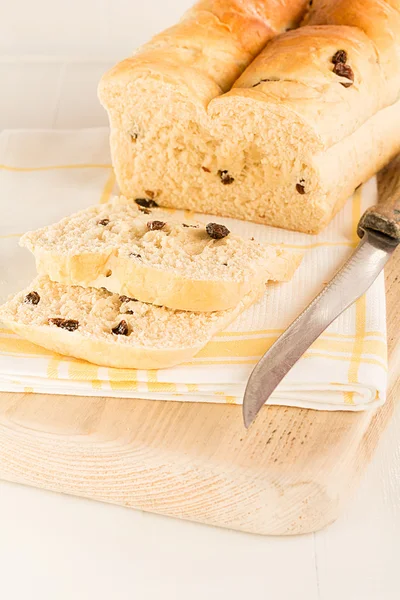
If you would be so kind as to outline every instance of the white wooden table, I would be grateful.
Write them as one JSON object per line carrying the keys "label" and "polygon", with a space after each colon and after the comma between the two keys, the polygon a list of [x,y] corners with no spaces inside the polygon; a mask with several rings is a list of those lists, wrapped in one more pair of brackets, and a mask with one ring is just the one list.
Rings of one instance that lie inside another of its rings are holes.
{"label": "white wooden table", "polygon": [[[398,566],[400,551],[400,410],[399,406],[357,494],[342,517],[326,531],[297,538],[265,538],[212,528],[0,482],[0,598],[7,600],[132,600],[179,600],[265,598],[276,600],[398,600],[400,596],[400,571]],[[7,7],[7,19],[0,19],[0,128],[80,128],[106,124],[106,117],[96,98],[96,88],[100,73],[155,31],[173,22],[191,2],[187,0],[148,0],[147,4],[133,0],[69,0],[68,9],[59,1],[38,0],[34,3],[24,0]]]}

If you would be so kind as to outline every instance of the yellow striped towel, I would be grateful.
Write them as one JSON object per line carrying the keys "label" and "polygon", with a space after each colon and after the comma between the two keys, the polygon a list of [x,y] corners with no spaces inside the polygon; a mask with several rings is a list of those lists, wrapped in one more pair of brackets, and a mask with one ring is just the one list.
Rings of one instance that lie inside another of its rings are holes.
{"label": "yellow striped towel", "polygon": [[[227,330],[219,334],[189,363],[168,370],[144,371],[109,369],[52,354],[19,338],[3,328],[0,332],[0,390],[125,397],[202,402],[241,403],[247,378],[256,362],[292,320],[332,276],[357,243],[356,227],[360,214],[376,200],[375,179],[356,191],[351,200],[323,233],[312,236],[224,218],[231,230],[246,236],[306,251],[304,261],[291,283],[271,286],[261,301],[239,317]],[[35,276],[33,257],[18,246],[18,238],[23,232],[52,223],[66,215],[95,203],[107,201],[116,189],[108,148],[108,132],[105,128],[76,131],[4,131],[0,136],[0,201],[2,206],[0,226],[0,301],[23,287]],[[367,293],[350,308],[320,337],[286,377],[269,401],[274,404],[333,410],[362,410],[382,403],[385,399],[387,372],[384,283],[382,274]]]}

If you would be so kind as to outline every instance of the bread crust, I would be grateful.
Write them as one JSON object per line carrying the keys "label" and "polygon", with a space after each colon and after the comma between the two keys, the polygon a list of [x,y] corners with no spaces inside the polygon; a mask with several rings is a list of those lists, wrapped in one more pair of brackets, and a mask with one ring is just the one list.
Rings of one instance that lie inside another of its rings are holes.
{"label": "bread crust", "polygon": [[[315,0],[299,29],[282,33],[290,19],[296,20],[307,4],[280,2],[278,7],[268,2],[248,3],[247,17],[238,8],[241,2],[209,1],[197,4],[177,26],[154,39],[135,55],[104,76],[99,88],[100,98],[110,116],[112,156],[120,189],[128,196],[139,196],[147,186],[161,188],[160,204],[239,218],[310,233],[318,233],[342,206],[354,189],[400,151],[400,125],[397,116],[397,103],[400,97],[400,53],[396,47],[400,38],[400,2],[396,0]],[[263,42],[264,48],[258,56],[246,40],[246,31]],[[338,50],[345,50],[346,69],[336,69],[333,60]],[[221,185],[217,173],[227,169],[233,180],[232,185]],[[137,121],[139,133],[137,143],[133,145],[127,133]],[[157,169],[164,156],[168,156],[165,176],[161,182]],[[396,116],[391,130],[385,120],[388,114]],[[202,23],[205,11],[209,20],[206,36]],[[353,145],[360,140],[370,150],[367,158],[365,148]],[[163,133],[165,123],[171,123],[169,136]],[[261,21],[250,21],[251,10]],[[376,126],[383,123],[380,136]],[[343,73],[351,73],[350,81]],[[334,165],[328,170],[328,160]]]}
{"label": "bread crust", "polygon": [[[232,308],[256,286],[262,285],[269,281],[289,281],[302,260],[302,254],[283,250],[272,261],[269,273],[264,272],[262,277],[245,281],[219,280],[191,280],[180,276],[176,273],[163,271],[148,265],[145,266],[131,260],[115,256],[87,255],[66,256],[42,251],[35,254],[36,268],[39,275],[47,275],[53,281],[68,285],[80,285],[86,287],[105,288],[114,293],[136,298],[141,301],[178,310],[201,312],[227,310]],[[93,279],[93,272],[106,272],[112,270],[112,276],[99,275]]]}

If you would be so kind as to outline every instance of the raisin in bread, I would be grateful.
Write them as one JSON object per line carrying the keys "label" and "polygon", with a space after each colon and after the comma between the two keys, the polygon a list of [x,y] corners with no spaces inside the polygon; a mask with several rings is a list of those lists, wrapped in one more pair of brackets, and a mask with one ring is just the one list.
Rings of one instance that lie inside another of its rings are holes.
{"label": "raisin in bread", "polygon": [[112,158],[121,192],[130,197],[155,197],[161,205],[244,219],[305,232],[318,232],[326,225],[358,185],[370,177],[400,150],[400,0],[314,0],[300,28],[275,36],[266,31],[257,39],[266,46],[235,82],[236,77],[250,58],[246,53],[238,63],[237,49],[254,9],[260,20],[273,16],[272,32],[279,33],[305,6],[298,2],[249,1],[244,8],[238,0],[211,1],[198,3],[177,26],[157,36],[133,56],[119,64],[103,77],[99,87],[99,98],[110,116]]}
{"label": "raisin in bread", "polygon": [[98,288],[103,287],[112,292],[136,298],[142,301],[177,309],[199,311],[224,310],[235,307],[250,290],[269,280],[285,281],[291,278],[301,259],[301,255],[292,251],[244,239],[231,233],[224,225],[212,223],[206,225],[192,221],[182,222],[174,218],[173,211],[163,211],[155,207],[155,201],[141,201],[142,206],[121,197],[104,204],[97,205],[66,218],[55,224],[24,235],[20,243],[30,249],[35,256],[38,273],[64,284]]}
{"label": "raisin in bread", "polygon": [[246,308],[261,297],[265,287],[254,288],[234,309],[216,312],[200,313],[173,310],[144,303],[100,289],[67,286],[53,282],[45,276],[38,276],[25,291],[17,294],[0,308],[0,321],[22,337],[38,345],[58,353],[86,360],[96,364],[110,367],[146,369],[170,367],[190,359],[206,344],[215,333],[224,328]]}

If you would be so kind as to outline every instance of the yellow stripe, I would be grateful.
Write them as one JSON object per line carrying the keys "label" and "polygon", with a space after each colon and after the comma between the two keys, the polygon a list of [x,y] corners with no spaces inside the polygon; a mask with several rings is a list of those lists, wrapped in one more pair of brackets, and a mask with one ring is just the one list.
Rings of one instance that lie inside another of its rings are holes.
{"label": "yellow stripe", "polygon": [[108,177],[102,193],[101,195],[100,202],[101,204],[105,203],[109,201],[115,184],[115,174],[113,170],[112,169]]}
{"label": "yellow stripe", "polygon": [[[224,341],[216,339],[211,341],[197,354],[197,358],[211,358],[224,360],[224,357],[252,358],[261,356],[278,339],[277,334],[269,337],[239,340],[235,339]],[[17,337],[0,337],[0,350],[12,354],[45,357],[55,357],[54,353]],[[354,351],[355,344],[359,344],[361,340],[357,337],[356,341],[319,338],[311,347],[311,351],[327,352],[325,356],[329,359],[329,353],[341,353],[349,355]],[[369,354],[374,355],[386,363],[386,345],[384,341],[378,340],[362,340],[362,354]],[[109,381],[136,381],[137,377],[136,371],[131,369],[109,369]],[[157,382],[156,371],[148,371],[148,379],[150,383]],[[82,367],[81,376],[92,367],[89,363],[82,363],[86,367]],[[92,376],[88,376],[87,380],[92,380]],[[96,374],[93,379],[98,379]]]}
{"label": "yellow stripe", "polygon": [[147,370],[147,378],[149,383],[153,383],[157,382],[157,371],[155,370]]}
{"label": "yellow stripe", "polygon": [[138,386],[137,382],[133,381],[110,381],[110,387],[114,390],[119,391],[133,391],[137,390]]}
{"label": "yellow stripe", "polygon": [[118,381],[137,382],[137,371],[132,369],[126,369],[108,368],[108,377],[110,381]]}
{"label": "yellow stripe", "polygon": [[[269,334],[279,334],[284,332],[284,329],[270,329],[268,330],[240,331],[241,332],[220,332],[214,337],[224,337],[247,336]],[[354,340],[356,334],[343,334],[329,333],[325,333],[320,337],[325,338],[325,337],[332,338],[345,339],[349,338]],[[386,339],[385,335],[379,331],[366,331],[365,334],[366,337],[370,336],[379,337]]]}
{"label": "yellow stripe", "polygon": [[[379,331],[365,331],[365,337],[380,337],[385,340],[385,346],[386,344],[386,338],[385,334]],[[326,333],[321,337],[327,337],[346,338],[350,338],[354,339],[356,335],[352,334],[332,334]]]}
{"label": "yellow stripe", "polygon": [[47,372],[47,377],[50,379],[58,379],[58,368],[60,364],[60,360],[55,358],[51,358],[48,363]]}
{"label": "yellow stripe", "polygon": [[198,392],[199,387],[198,386],[197,384],[188,384],[186,385],[188,392],[194,392],[192,393]]}
{"label": "yellow stripe", "polygon": [[225,396],[225,402],[228,404],[236,404],[236,398],[233,396]]}
{"label": "yellow stripe", "polygon": [[242,331],[238,332],[229,332],[225,331],[217,333],[218,334],[214,337],[228,337],[245,336],[269,334],[278,334],[283,333],[284,329],[269,329],[267,330]]}
{"label": "yellow stripe", "polygon": [[147,376],[148,380],[147,385],[149,392],[177,392],[177,385],[174,383],[158,382],[157,374],[157,370],[147,370]]}
{"label": "yellow stripe", "polygon": [[108,376],[111,389],[116,390],[136,390],[138,386],[137,383],[137,372],[133,370],[129,369],[125,370],[121,370],[113,368],[108,368]]}
{"label": "yellow stripe", "polygon": [[308,244],[289,244],[285,243],[279,244],[270,244],[268,245],[278,246],[290,249],[300,249],[298,250],[312,249],[320,247],[348,247],[353,248],[358,244],[352,241],[340,241],[336,242],[319,242]]}
{"label": "yellow stripe", "polygon": [[268,350],[276,340],[278,336],[275,336],[267,339],[263,338],[247,340],[218,341],[214,340],[210,341],[205,347],[200,350],[196,357],[201,358],[212,358],[235,357],[251,357],[260,356]]}
{"label": "yellow stripe", "polygon": [[92,168],[101,169],[108,169],[112,168],[112,164],[82,164],[60,165],[52,165],[40,167],[19,167],[8,165],[0,164],[0,170],[3,170],[15,172],[24,172],[43,171],[47,171],[67,169],[88,169]]}
{"label": "yellow stripe", "polygon": [[353,405],[355,404],[354,399],[354,392],[345,391],[344,394],[344,403],[348,405]]}
{"label": "yellow stripe", "polygon": [[[357,300],[356,305],[356,339],[354,343],[353,352],[350,363],[348,375],[350,383],[358,383],[358,372],[364,351],[364,347],[367,342],[364,339],[366,316],[366,298],[365,295]],[[385,348],[385,354],[382,358],[386,358],[386,345]]]}
{"label": "yellow stripe", "polygon": [[98,378],[98,371],[99,367],[90,363],[83,361],[73,361],[68,364],[68,375],[70,379],[80,381],[89,381],[91,384],[93,389],[101,389],[102,385]]}
{"label": "yellow stripe", "polygon": [[13,234],[8,234],[0,235],[0,239],[18,238],[22,236],[22,233],[11,233]]}
{"label": "yellow stripe", "polygon": [[[307,353],[302,357],[309,358],[313,358],[317,357],[320,358],[324,358],[328,360],[332,360],[348,362],[348,357],[340,356],[333,356],[335,355],[328,356],[322,353]],[[363,357],[360,359],[360,363],[365,364],[370,364],[378,366],[386,371],[387,371],[387,367],[385,363],[383,363],[377,359]],[[349,383],[354,383],[353,381]]]}
{"label": "yellow stripe", "polygon": [[[213,365],[231,366],[232,365],[255,365],[259,358],[258,356],[251,359],[246,358],[227,361],[223,359],[206,360],[196,361],[195,357],[192,362],[182,364],[179,366],[193,367],[197,367]],[[348,363],[349,358],[345,356],[338,356],[315,352],[310,352],[305,354],[302,358],[312,359],[315,358],[323,358],[329,360],[334,360]],[[380,361],[372,358],[361,358],[361,364],[370,364],[378,366],[386,371],[388,366]]]}
{"label": "yellow stripe", "polygon": [[[272,345],[278,338],[278,336],[272,336],[268,338],[260,338],[228,341],[212,340],[203,348],[199,352],[196,356],[198,358],[213,358],[236,357],[248,358],[262,356]],[[360,341],[358,337],[355,342],[351,341],[329,340],[318,338],[311,347],[311,350],[323,351],[328,353],[343,353],[348,355],[347,358],[351,355],[354,350],[354,344]],[[361,340],[363,345],[362,348],[362,354],[372,354],[385,360],[386,356],[386,345],[383,341],[377,340]]]}
{"label": "yellow stripe", "polygon": [[[354,343],[353,352],[350,363],[348,374],[349,383],[358,383],[358,373],[364,347],[364,339],[366,328],[366,297],[364,295],[355,302],[355,327],[356,339]],[[353,228],[353,237],[355,244],[359,239],[357,233],[357,228],[361,213],[362,188],[360,187],[355,192],[353,198],[352,214]]]}
{"label": "yellow stripe", "polygon": [[29,386],[25,386],[24,389],[24,393],[33,393],[33,388]]}
{"label": "yellow stripe", "polygon": [[[261,330],[237,332],[221,332],[215,336],[215,340],[223,344],[223,340],[218,340],[219,337],[232,337],[247,336],[250,340],[252,335],[266,335],[273,334],[278,335],[284,331],[283,329],[272,329],[270,330]],[[356,336],[355,334],[336,334],[325,333],[320,337],[323,339],[327,338],[348,339],[354,340]],[[0,328],[0,336],[3,334],[10,336],[2,339],[11,339],[23,341],[11,330],[6,328]],[[380,337],[385,340],[385,336],[382,332],[376,331],[365,331],[365,337]],[[41,348],[28,342],[24,343],[29,344],[36,349],[36,353]],[[0,338],[0,346],[1,344],[1,336]]]}

